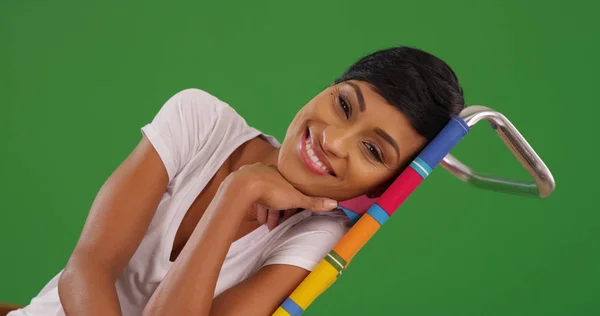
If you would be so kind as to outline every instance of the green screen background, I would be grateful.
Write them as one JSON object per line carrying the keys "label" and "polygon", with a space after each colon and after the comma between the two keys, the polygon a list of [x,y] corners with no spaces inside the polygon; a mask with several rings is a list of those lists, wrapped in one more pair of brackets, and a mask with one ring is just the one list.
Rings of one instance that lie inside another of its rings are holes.
{"label": "green screen background", "polygon": [[[473,189],[439,167],[358,255],[344,275],[310,307],[306,315],[600,315],[600,209],[593,198],[599,174],[595,162],[598,77],[600,52],[599,2],[519,1],[229,1],[147,2],[9,1],[0,3],[0,268],[0,301],[26,304],[65,263],[76,242],[94,196],[104,181],[140,139],[140,127],[150,121],[167,97],[189,86],[204,89],[232,105],[250,124],[281,139],[294,113],[359,57],[374,50],[394,45],[413,45],[442,57],[455,69],[465,90],[468,104],[483,104],[502,112],[512,121],[553,171],[557,184],[556,192],[546,201]],[[452,152],[476,169],[514,177],[528,176],[486,124],[481,124]]]}

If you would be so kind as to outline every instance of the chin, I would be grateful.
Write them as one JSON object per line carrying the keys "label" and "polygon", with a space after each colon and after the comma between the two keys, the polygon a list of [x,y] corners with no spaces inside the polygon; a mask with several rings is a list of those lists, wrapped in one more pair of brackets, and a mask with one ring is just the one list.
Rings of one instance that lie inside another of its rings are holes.
{"label": "chin", "polygon": [[282,176],[299,191],[306,195],[311,196],[330,198],[339,201],[353,198],[360,195],[359,193],[363,191],[356,188],[350,188],[341,180],[335,175],[329,174],[317,169],[314,165],[311,166],[306,154],[306,147],[302,146],[302,142],[306,141],[306,136],[305,128],[299,129],[296,128],[292,137],[288,134],[281,147],[279,153],[277,167]]}
{"label": "chin", "polygon": [[342,201],[354,198],[363,194],[354,192],[350,189],[345,188],[333,187],[321,181],[316,181],[309,177],[298,174],[298,169],[289,169],[283,168],[280,172],[285,179],[299,191],[304,194],[310,196],[328,198],[338,201]]}
{"label": "chin", "polygon": [[306,175],[299,174],[299,171],[297,167],[290,166],[285,164],[285,161],[283,164],[279,164],[278,169],[282,176],[293,186],[298,190],[304,194],[312,196],[316,196],[315,194],[323,189],[322,186],[308,178]]}

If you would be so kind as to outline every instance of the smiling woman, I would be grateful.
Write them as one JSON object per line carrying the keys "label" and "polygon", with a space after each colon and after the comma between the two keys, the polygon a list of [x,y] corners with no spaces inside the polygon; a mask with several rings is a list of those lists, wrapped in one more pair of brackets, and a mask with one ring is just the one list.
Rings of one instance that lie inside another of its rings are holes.
{"label": "smiling woman", "polygon": [[66,267],[49,282],[28,306],[9,315],[182,315],[270,315],[348,230],[345,214],[336,210],[337,202],[364,195],[377,196],[390,182],[463,106],[462,90],[454,73],[442,60],[417,49],[401,47],[375,52],[352,65],[345,74],[307,103],[292,120],[282,143],[250,126],[232,107],[209,93],[198,89],[186,89],[172,96],[162,107],[152,122],[142,128],[143,138],[127,159],[114,171],[96,197],[78,243]]}
{"label": "smiling woman", "polygon": [[[368,82],[351,80],[336,84],[324,90],[299,111],[287,134],[281,150],[279,168],[283,175],[305,194],[315,195],[319,192],[328,192],[328,196],[338,200],[345,200],[367,193],[371,193],[397,173],[426,142],[426,138],[415,131],[406,115],[399,111],[382,98]],[[291,144],[296,144],[304,163],[300,167],[292,164],[296,161],[285,157],[294,157],[293,153],[289,152]],[[329,177],[315,177],[310,173],[301,170],[315,171],[318,175],[329,175]],[[291,132],[294,126],[298,131]]]}

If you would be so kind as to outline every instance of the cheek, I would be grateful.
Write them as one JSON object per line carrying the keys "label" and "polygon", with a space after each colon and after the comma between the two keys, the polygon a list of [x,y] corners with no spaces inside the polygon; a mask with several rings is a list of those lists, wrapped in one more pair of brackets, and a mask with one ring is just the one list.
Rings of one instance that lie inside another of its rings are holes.
{"label": "cheek", "polygon": [[304,119],[304,113],[302,108],[295,116],[291,122],[290,123],[287,129],[285,138],[287,139],[291,136],[293,136],[298,127]]}
{"label": "cheek", "polygon": [[392,171],[382,166],[380,167],[375,166],[367,162],[355,162],[351,167],[350,165],[345,183],[346,182],[347,189],[358,193],[359,195],[367,193],[390,179],[395,173]]}
{"label": "cheek", "polygon": [[336,114],[334,110],[335,108],[332,100],[332,96],[328,93],[323,93],[311,100],[302,110],[306,115],[312,119],[317,120],[325,120],[329,119],[332,114]]}

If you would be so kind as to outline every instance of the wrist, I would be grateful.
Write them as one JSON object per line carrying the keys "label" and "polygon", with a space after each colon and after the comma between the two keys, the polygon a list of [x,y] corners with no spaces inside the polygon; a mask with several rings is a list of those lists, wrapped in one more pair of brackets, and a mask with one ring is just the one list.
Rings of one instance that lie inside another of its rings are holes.
{"label": "wrist", "polygon": [[224,195],[228,198],[234,198],[237,202],[250,205],[258,200],[261,195],[261,188],[260,181],[253,174],[234,172],[227,177],[223,182],[220,187]]}

